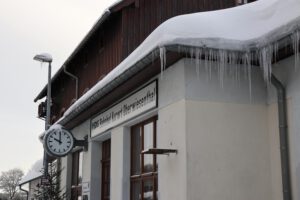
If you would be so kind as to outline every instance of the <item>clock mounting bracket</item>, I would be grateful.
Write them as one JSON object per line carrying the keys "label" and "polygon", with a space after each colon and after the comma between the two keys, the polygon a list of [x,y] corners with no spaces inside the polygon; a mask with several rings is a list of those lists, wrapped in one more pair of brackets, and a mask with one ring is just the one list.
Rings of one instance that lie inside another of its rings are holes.
{"label": "clock mounting bracket", "polygon": [[74,144],[74,148],[76,146],[83,147],[84,151],[88,151],[88,135],[86,135],[83,140],[79,140],[75,139]]}

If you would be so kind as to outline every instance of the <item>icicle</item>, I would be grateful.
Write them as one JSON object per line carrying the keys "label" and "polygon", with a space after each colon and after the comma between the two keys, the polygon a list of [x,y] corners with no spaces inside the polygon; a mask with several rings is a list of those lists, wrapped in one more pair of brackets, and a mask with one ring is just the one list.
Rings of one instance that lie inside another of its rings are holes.
{"label": "icicle", "polygon": [[152,51],[151,56],[151,62],[153,65],[155,58],[155,51]]}
{"label": "icicle", "polygon": [[299,54],[299,49],[300,35],[300,31],[298,30],[294,32],[292,36],[293,49],[295,57],[295,69],[297,69],[300,63],[298,62],[300,61]]}
{"label": "icicle", "polygon": [[202,52],[201,54],[201,49],[200,48],[196,48],[195,54],[196,64],[196,71],[198,79],[200,78],[200,66],[201,56]]}
{"label": "icicle", "polygon": [[266,46],[266,47],[261,48],[259,57],[260,67],[262,68],[265,81],[268,83],[270,83],[270,79],[272,72],[272,55],[273,55],[271,46]]}
{"label": "icicle", "polygon": [[219,66],[219,79],[222,89],[224,86],[224,81],[225,71],[225,67],[227,63],[227,51],[225,50],[219,50],[219,60],[218,58]]}
{"label": "icicle", "polygon": [[279,49],[278,42],[275,42],[273,45],[274,58],[274,62],[277,62],[278,50]]}
{"label": "icicle", "polygon": [[181,46],[179,45],[176,47],[178,48],[178,52],[181,53]]}
{"label": "icicle", "polygon": [[245,65],[245,67],[247,71],[247,77],[248,81],[249,93],[250,102],[252,102],[252,74],[251,59],[251,54],[250,52],[246,52],[244,55],[244,61],[243,61]]}
{"label": "icicle", "polygon": [[165,70],[166,64],[166,51],[165,47],[160,47],[159,51],[160,49],[160,54],[161,68],[161,78],[163,78],[163,71]]}

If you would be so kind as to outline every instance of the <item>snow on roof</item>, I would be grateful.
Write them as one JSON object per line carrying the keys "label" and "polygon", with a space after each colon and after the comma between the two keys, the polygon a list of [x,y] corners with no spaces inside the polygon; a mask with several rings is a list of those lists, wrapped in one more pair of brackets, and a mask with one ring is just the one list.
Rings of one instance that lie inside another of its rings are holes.
{"label": "snow on roof", "polygon": [[41,171],[43,167],[43,162],[41,158],[40,160],[36,161],[32,167],[28,172],[22,179],[19,184],[20,185],[27,183],[38,178],[42,176],[42,172]]}
{"label": "snow on roof", "polygon": [[182,15],[169,19],[154,30],[136,50],[134,51],[103,79],[72,105],[65,113],[63,118],[58,121],[58,124],[65,117],[77,111],[82,104],[90,100],[96,92],[103,88],[122,74],[155,49],[170,45],[183,45],[195,47],[219,49],[237,51],[248,51],[254,48],[258,49],[275,42],[285,37],[299,29],[300,25],[300,0],[262,0],[240,6],[221,10]]}

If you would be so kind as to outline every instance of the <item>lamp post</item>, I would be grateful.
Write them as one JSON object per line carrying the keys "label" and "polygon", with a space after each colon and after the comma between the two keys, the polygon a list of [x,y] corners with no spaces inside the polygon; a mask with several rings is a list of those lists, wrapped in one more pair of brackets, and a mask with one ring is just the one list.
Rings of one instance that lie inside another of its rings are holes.
{"label": "lamp post", "polygon": [[[51,102],[51,69],[52,57],[50,54],[44,53],[43,54],[39,54],[35,55],[33,59],[40,62],[44,63],[44,62],[48,63],[48,79],[47,88],[46,113],[45,126],[45,130],[48,130],[50,126],[50,114],[51,110],[50,106]],[[43,162],[44,170],[44,176],[45,178],[48,174],[48,167],[47,156],[48,158],[46,151],[44,150]]]}

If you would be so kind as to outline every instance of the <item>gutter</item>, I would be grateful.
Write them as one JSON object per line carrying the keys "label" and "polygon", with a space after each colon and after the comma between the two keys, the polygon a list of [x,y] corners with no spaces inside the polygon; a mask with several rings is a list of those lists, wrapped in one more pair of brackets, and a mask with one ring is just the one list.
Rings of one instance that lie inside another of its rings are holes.
{"label": "gutter", "polygon": [[64,72],[65,73],[74,79],[75,79],[76,83],[75,95],[76,101],[78,98],[78,77],[77,77],[73,74],[72,74],[66,70],[66,65],[63,66]]}
{"label": "gutter", "polygon": [[19,184],[19,189],[24,192],[26,193],[26,200],[30,199],[29,198],[29,191],[26,190],[22,188],[22,184],[23,185],[22,183],[20,186]]}
{"label": "gutter", "polygon": [[[76,55],[82,48],[85,44],[105,21],[108,19],[111,14],[110,10],[105,10],[105,11],[100,18],[93,27],[87,34],[84,38],[79,44],[68,58],[64,63],[63,66],[65,66],[69,64],[69,63]],[[47,89],[47,84],[42,90],[36,97],[33,102],[37,102],[39,99],[43,98],[43,94],[45,93]],[[55,81],[62,72],[64,69],[64,67],[63,67],[59,69],[54,76],[51,81],[51,85]]]}
{"label": "gutter", "polygon": [[292,198],[291,180],[290,175],[289,156],[288,135],[287,114],[287,110],[286,95],[285,88],[281,82],[272,74],[271,78],[271,82],[274,87],[275,87],[277,91],[278,111],[279,128],[280,144],[281,162],[282,182],[283,196],[283,200],[291,200]]}

